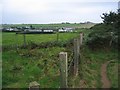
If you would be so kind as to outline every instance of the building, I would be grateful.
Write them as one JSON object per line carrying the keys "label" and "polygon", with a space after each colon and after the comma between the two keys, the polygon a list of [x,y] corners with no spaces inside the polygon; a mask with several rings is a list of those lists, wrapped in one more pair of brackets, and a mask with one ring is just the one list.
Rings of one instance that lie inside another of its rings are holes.
{"label": "building", "polygon": [[65,27],[58,30],[60,32],[73,32],[74,29],[72,28],[67,28]]}
{"label": "building", "polygon": [[53,30],[43,30],[43,32],[53,32]]}
{"label": "building", "polygon": [[19,33],[24,34],[24,33],[27,34],[51,34],[55,32],[52,30],[35,30],[27,29]]}

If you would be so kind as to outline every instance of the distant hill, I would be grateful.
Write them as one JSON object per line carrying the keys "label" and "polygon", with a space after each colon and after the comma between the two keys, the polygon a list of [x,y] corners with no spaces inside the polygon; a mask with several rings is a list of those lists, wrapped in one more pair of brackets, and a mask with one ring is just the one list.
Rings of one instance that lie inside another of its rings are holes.
{"label": "distant hill", "polygon": [[96,24],[91,22],[90,22],[87,22],[83,23],[66,23],[68,24],[64,23],[66,24],[61,23],[57,24],[3,24],[3,27],[6,28],[21,28],[28,27],[32,26],[32,28],[39,29],[54,29],[54,30],[65,27],[68,28],[76,28],[74,29],[78,28],[76,29],[81,28],[90,28]]}

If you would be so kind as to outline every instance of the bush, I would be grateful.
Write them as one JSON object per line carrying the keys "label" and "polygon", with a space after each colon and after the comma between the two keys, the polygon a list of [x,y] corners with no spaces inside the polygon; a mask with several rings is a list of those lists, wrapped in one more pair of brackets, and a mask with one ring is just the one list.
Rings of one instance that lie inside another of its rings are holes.
{"label": "bush", "polygon": [[106,14],[108,13],[103,13],[104,16],[100,18],[104,19],[103,22],[105,23],[98,24],[90,28],[90,29],[94,31],[88,35],[87,45],[91,48],[93,49],[102,48],[106,48],[110,47],[111,49],[111,47],[118,48],[119,44],[118,46],[118,35],[120,27],[118,24],[119,21],[120,23],[119,19],[120,21],[120,13],[116,12],[117,13],[113,12],[109,12],[111,13]]}
{"label": "bush", "polygon": [[95,49],[100,48],[115,47],[117,48],[118,42],[118,35],[116,35],[116,33],[111,31],[110,27],[111,29],[111,27],[106,26],[103,24],[97,24],[99,25],[95,25],[97,26],[90,28],[94,31],[88,35],[87,44],[90,48]]}

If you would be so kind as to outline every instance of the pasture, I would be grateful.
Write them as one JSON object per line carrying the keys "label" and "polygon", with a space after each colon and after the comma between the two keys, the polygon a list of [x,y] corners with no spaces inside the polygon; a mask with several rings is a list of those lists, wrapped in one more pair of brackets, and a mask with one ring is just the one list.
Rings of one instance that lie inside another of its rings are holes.
{"label": "pasture", "polygon": [[[57,39],[57,34],[26,34],[26,41],[28,42],[41,43],[41,42],[56,41]],[[14,33],[9,33],[3,32],[2,34],[3,40],[2,44],[5,45],[14,45],[18,43],[19,44],[23,44],[23,34],[17,34],[17,35]],[[61,41],[65,41],[69,39],[73,38],[79,34],[77,33],[59,33],[59,40]]]}
{"label": "pasture", "polygon": [[[11,48],[8,50],[3,50],[2,55],[2,65],[3,71],[2,69],[3,76],[3,80],[2,82],[3,88],[28,88],[30,82],[37,81],[40,85],[41,88],[59,88],[60,86],[60,71],[59,60],[58,56],[61,51],[64,52],[68,52],[68,57],[70,58],[74,58],[70,55],[73,50],[69,45],[67,46],[62,47],[58,46],[50,47],[38,48],[40,47],[30,48],[21,48],[15,49]],[[108,60],[114,59],[117,61],[117,52],[114,50],[109,50],[93,51],[90,49],[85,45],[81,50],[81,63],[79,67],[80,71],[80,74],[76,77],[69,77],[68,80],[69,78],[68,86],[72,88],[74,87],[87,88],[101,88],[102,86],[100,72],[101,64]],[[43,42],[47,42],[56,41],[57,39],[57,34],[26,34],[26,40],[29,46],[29,42],[33,42],[34,43],[39,44]],[[23,43],[23,35],[21,34],[16,35],[15,33],[11,32],[12,33],[4,32],[2,34],[2,45],[8,47],[12,45],[17,45],[15,44],[22,45]],[[88,38],[88,34],[93,31],[89,29],[78,29],[76,33],[59,33],[59,39],[60,43],[69,41],[70,40],[76,37],[78,37],[80,32],[84,32],[84,44]],[[110,86],[115,88],[118,87],[117,82],[117,78],[118,76],[113,73],[118,73],[117,72],[116,68],[117,62],[115,62],[109,65],[108,67],[108,71],[109,77],[113,84]],[[114,71],[112,74],[112,70],[114,70]]]}
{"label": "pasture", "polygon": [[[60,77],[58,55],[61,51],[68,51],[72,49],[70,48],[56,46],[54,47],[43,48],[25,49],[18,49],[17,51],[13,49],[11,49],[3,51],[3,56],[2,54],[3,62],[3,75],[4,73],[3,80],[3,87],[11,88],[12,87],[19,87],[26,88],[28,87],[30,82],[35,81],[36,81],[41,84],[40,86],[44,88],[50,87],[54,88],[58,88],[60,85]],[[26,34],[26,38],[27,42],[29,42],[31,41],[38,44],[39,43],[43,42],[56,41],[57,39],[57,34]],[[9,46],[18,44],[21,45],[23,44],[23,35],[21,34],[17,35],[17,37],[15,33],[2,32],[3,41],[3,46]],[[61,43],[71,39],[77,37],[81,31],[86,32],[85,36],[87,36],[91,31],[85,29],[81,29],[76,33],[59,33],[59,40]],[[49,83],[49,84],[46,83],[50,82]]]}

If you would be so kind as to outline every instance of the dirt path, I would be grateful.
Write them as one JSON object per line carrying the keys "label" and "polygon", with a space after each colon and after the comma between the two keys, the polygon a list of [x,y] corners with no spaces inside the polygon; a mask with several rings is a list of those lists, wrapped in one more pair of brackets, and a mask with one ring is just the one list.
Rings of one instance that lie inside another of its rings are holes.
{"label": "dirt path", "polygon": [[112,61],[107,61],[106,63],[102,64],[101,69],[101,78],[102,76],[101,81],[103,85],[102,84],[102,88],[110,88],[111,86],[111,84],[108,78],[107,73],[107,65]]}

